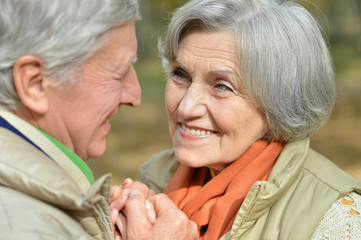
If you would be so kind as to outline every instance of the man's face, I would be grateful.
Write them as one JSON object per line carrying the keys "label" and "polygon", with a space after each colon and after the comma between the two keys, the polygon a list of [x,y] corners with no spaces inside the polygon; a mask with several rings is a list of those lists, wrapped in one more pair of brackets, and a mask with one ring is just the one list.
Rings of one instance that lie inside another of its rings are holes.
{"label": "man's face", "polygon": [[52,87],[48,96],[50,109],[47,115],[47,128],[43,129],[76,153],[84,160],[100,157],[104,152],[106,148],[106,137],[109,132],[111,127],[110,118],[115,115],[121,105],[133,106],[138,106],[141,101],[141,91],[136,73],[133,67],[134,60],[136,59],[137,43],[134,23],[129,22],[118,27],[111,29],[103,47],[84,63],[77,72],[76,76],[80,81],[74,86],[60,86]]}

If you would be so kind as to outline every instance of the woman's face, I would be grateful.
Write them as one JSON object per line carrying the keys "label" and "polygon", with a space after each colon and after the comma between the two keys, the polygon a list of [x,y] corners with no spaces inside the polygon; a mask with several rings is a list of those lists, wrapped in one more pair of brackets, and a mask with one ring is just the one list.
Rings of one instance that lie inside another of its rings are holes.
{"label": "woman's face", "polygon": [[165,95],[170,131],[176,156],[179,162],[192,167],[199,167],[206,166],[216,171],[220,171],[243,154],[255,141],[263,137],[266,132],[266,123],[264,115],[246,96],[245,89],[242,87],[237,59],[237,52],[234,35],[226,32],[209,33],[196,30],[191,32],[184,38],[179,46],[178,56],[171,65],[171,72],[166,87]]}

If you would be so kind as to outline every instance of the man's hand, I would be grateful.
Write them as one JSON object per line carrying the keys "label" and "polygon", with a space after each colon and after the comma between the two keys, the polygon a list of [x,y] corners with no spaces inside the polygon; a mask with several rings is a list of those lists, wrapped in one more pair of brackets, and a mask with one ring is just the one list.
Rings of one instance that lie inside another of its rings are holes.
{"label": "man's hand", "polygon": [[[111,215],[112,222],[114,225],[119,215],[119,212],[123,209],[126,202],[127,201],[129,192],[133,189],[137,189],[141,191],[146,198],[149,198],[155,195],[154,191],[149,189],[146,185],[138,181],[133,181],[133,180],[129,178],[125,180],[121,186],[115,186],[111,187],[109,195],[109,204]],[[151,219],[154,214],[154,213],[151,212],[150,211],[150,215]]]}
{"label": "man's hand", "polygon": [[[119,216],[116,222],[121,234],[123,240],[141,240],[145,239],[164,240],[172,239],[177,240],[189,240],[198,239],[198,230],[196,224],[188,219],[184,213],[178,209],[170,199],[166,195],[162,194],[156,195],[148,199],[151,204],[150,205],[146,203],[146,199],[143,193],[137,189],[133,189],[129,194],[124,210],[125,216]],[[154,214],[154,218],[148,217],[152,211]]]}

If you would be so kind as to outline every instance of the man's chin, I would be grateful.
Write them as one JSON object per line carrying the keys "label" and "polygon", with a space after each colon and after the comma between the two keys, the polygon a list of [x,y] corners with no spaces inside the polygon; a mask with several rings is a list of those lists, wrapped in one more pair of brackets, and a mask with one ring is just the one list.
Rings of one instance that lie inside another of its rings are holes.
{"label": "man's chin", "polygon": [[88,149],[87,156],[86,158],[81,158],[85,161],[87,161],[89,159],[94,159],[99,158],[104,155],[106,148],[106,143],[105,139],[103,143],[100,143],[95,146],[96,147],[91,147]]}

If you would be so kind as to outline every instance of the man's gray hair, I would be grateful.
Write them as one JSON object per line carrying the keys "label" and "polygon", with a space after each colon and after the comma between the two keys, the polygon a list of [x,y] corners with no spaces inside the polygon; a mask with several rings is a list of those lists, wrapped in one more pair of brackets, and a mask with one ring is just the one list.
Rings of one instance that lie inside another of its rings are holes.
{"label": "man's gray hair", "polygon": [[230,32],[235,34],[237,42],[241,80],[246,89],[248,97],[266,114],[268,129],[265,139],[272,141],[278,140],[289,141],[306,137],[320,128],[328,121],[334,105],[336,96],[334,78],[333,63],[327,45],[316,20],[305,8],[293,1],[281,0],[191,0],[175,12],[172,17],[165,40],[160,42],[159,46],[165,66],[176,59],[179,45],[182,40],[192,28],[199,28],[205,31],[214,32]]}
{"label": "man's gray hair", "polygon": [[20,103],[14,87],[12,76],[12,69],[14,64],[18,58],[24,55],[33,55],[42,59],[46,65],[48,73],[52,75],[57,80],[56,84],[63,84],[68,83],[73,84],[77,81],[72,78],[70,72],[75,71],[76,67],[90,57],[101,47],[104,37],[112,27],[119,26],[129,21],[135,21],[140,18],[139,13],[139,6],[137,0],[0,0],[0,104],[10,109],[15,109]]}

